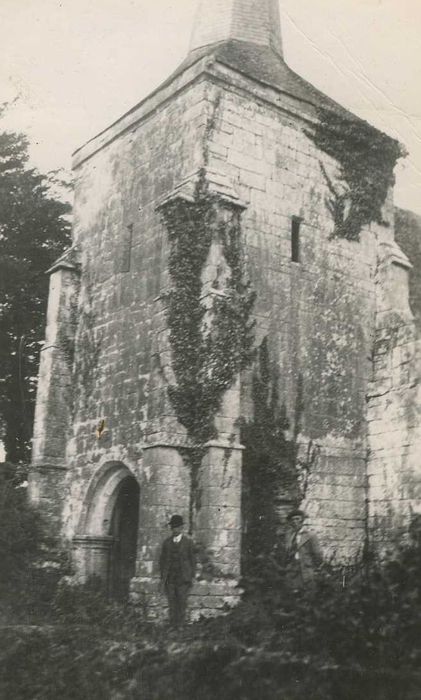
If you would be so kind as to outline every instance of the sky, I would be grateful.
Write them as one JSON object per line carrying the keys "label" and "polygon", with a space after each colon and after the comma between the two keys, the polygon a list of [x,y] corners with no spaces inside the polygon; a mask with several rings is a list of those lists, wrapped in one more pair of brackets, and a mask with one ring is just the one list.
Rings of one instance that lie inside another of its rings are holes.
{"label": "sky", "polygon": [[[196,0],[0,0],[0,44],[2,51],[0,70],[0,104],[19,95],[19,99],[2,120],[0,127],[27,132],[30,139],[32,164],[45,171],[61,168],[70,169],[72,152],[142,99],[174,70],[187,54]],[[280,5],[285,58],[291,67],[317,87],[360,116],[402,142],[410,155],[398,165],[395,200],[398,205],[421,213],[421,2],[417,0],[281,0]]]}

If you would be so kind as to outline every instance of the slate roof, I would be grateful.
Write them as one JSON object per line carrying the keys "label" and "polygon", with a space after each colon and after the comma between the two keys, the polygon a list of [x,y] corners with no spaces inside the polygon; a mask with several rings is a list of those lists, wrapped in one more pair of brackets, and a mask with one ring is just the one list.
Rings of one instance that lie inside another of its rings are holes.
{"label": "slate roof", "polygon": [[345,118],[359,121],[358,117],[354,115],[331,98],[327,96],[310,84],[291,69],[280,55],[270,48],[252,43],[231,39],[197,49],[191,52],[169,79],[166,83],[170,81],[184,70],[206,56],[213,57],[217,61],[259,82],[284,92],[315,107],[331,110]]}

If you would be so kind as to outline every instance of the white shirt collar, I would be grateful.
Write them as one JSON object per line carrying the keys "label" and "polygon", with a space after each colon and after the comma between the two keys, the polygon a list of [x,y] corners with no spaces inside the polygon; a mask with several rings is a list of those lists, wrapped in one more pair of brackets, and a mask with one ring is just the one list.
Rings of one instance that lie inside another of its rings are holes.
{"label": "white shirt collar", "polygon": [[173,537],[173,541],[176,543],[179,543],[181,541],[182,537],[182,533],[181,533],[178,535]]}

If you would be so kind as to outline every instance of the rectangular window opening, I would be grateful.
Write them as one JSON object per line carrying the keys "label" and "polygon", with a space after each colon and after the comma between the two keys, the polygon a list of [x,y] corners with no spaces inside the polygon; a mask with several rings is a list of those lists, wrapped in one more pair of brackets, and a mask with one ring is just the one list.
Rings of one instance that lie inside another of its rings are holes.
{"label": "rectangular window opening", "polygon": [[125,273],[130,271],[131,263],[131,253],[133,233],[133,224],[129,224],[122,229],[115,260],[115,272],[120,273]]}
{"label": "rectangular window opening", "polygon": [[300,262],[300,236],[301,218],[293,216],[291,224],[291,261],[296,263]]}

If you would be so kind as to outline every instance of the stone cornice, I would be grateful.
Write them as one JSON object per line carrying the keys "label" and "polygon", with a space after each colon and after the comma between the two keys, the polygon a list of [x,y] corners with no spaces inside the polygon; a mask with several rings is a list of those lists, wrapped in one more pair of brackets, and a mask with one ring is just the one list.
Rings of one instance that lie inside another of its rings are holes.
{"label": "stone cornice", "polygon": [[[217,196],[222,203],[242,209],[246,209],[248,205],[241,200],[227,175],[226,174],[207,168],[204,171],[209,193]],[[191,203],[195,203],[195,194],[201,171],[197,170],[177,184],[175,188],[168,194],[157,204],[156,209],[158,210],[165,207],[169,203],[175,200],[183,200]]]}
{"label": "stone cornice", "polygon": [[67,471],[68,469],[67,465],[63,464],[59,464],[50,462],[44,462],[40,463],[36,462],[32,462],[30,466],[30,471],[37,471],[39,472],[44,471],[48,472],[49,471]]}
{"label": "stone cornice", "polygon": [[[75,169],[103,148],[121,135],[149,117],[177,95],[183,92],[189,87],[207,77],[230,87],[234,87],[278,108],[295,117],[308,122],[316,121],[316,112],[313,119],[308,113],[303,114],[302,106],[303,101],[287,92],[274,87],[264,82],[249,77],[217,60],[212,56],[206,56],[164,83],[126,114],[74,152],[73,157],[73,168]],[[311,100],[306,104],[312,108]]]}
{"label": "stone cornice", "polygon": [[403,252],[397,243],[393,240],[394,241],[387,241],[380,243],[380,246],[383,251],[384,256],[384,260],[389,263],[392,263],[408,270],[412,269],[413,267],[407,256]]}
{"label": "stone cornice", "polygon": [[69,270],[78,273],[80,272],[81,263],[80,262],[80,254],[79,250],[75,247],[71,247],[62,254],[53,264],[46,272],[45,274],[52,274],[58,270],[63,269]]}
{"label": "stone cornice", "polygon": [[[186,441],[183,444],[162,440],[142,445],[142,451],[155,448],[178,449],[192,449],[193,446]],[[233,443],[226,440],[213,440],[206,443],[204,447],[211,448],[218,448],[226,450],[245,450],[244,446],[238,443]]]}
{"label": "stone cornice", "polygon": [[206,67],[209,61],[207,56],[178,75],[164,83],[128,112],[73,153],[73,168],[76,168],[102,148],[113,141],[126,131],[132,128],[141,121],[147,118],[168,101],[194,83],[206,72]]}

